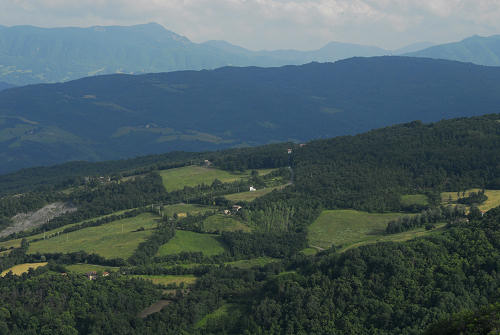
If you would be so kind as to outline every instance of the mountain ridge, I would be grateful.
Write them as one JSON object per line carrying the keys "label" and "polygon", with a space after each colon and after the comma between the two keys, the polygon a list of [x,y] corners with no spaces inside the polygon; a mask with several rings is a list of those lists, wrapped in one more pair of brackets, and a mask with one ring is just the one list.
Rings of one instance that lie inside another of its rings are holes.
{"label": "mountain ridge", "polygon": [[30,85],[0,92],[0,118],[4,121],[0,126],[0,157],[5,161],[1,171],[5,172],[36,165],[46,165],[73,160],[100,160],[124,158],[169,151],[201,151],[288,141],[300,142],[312,139],[354,134],[376,128],[417,119],[427,122],[462,116],[471,116],[496,112],[500,99],[497,93],[500,88],[500,69],[450,61],[419,58],[385,56],[370,58],[353,58],[332,63],[314,63],[298,66],[287,66],[275,68],[244,67],[226,67],[214,70],[186,71],[139,75],[120,74],[88,77],[66,83]]}

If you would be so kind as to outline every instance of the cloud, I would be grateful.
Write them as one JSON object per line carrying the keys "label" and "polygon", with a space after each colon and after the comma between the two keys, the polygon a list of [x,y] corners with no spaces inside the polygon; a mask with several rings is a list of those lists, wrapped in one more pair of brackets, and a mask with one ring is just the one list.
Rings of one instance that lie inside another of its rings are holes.
{"label": "cloud", "polygon": [[0,0],[0,24],[7,25],[30,24],[44,26],[83,26],[117,24],[127,25],[154,21],[195,41],[214,39],[223,39],[252,48],[313,48],[333,40],[354,42],[392,47],[421,40],[441,41],[460,38],[474,34],[491,34],[500,32],[500,0],[78,0]]}

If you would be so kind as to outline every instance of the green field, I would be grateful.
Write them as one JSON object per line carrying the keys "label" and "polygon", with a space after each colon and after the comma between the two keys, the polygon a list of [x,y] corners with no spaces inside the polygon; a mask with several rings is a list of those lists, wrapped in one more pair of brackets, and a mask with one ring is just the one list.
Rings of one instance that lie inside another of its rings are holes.
{"label": "green field", "polygon": [[[66,253],[79,251],[83,250],[89,253],[95,253],[107,258],[127,258],[132,255],[137,246],[147,238],[152,233],[152,229],[156,227],[155,216],[149,213],[145,213],[135,217],[111,222],[100,226],[87,228],[64,234],[48,239],[30,243],[28,253],[50,253],[59,252]],[[143,231],[133,232],[142,227],[146,229]]]}
{"label": "green field", "polygon": [[237,268],[244,269],[249,269],[253,267],[259,266],[263,266],[269,263],[275,262],[280,260],[274,258],[268,257],[260,257],[256,258],[247,260],[242,260],[224,263],[227,265],[230,265]]}
{"label": "green field", "polygon": [[285,186],[278,186],[274,187],[271,187],[259,189],[255,191],[242,192],[226,195],[225,198],[232,201],[245,201],[249,202],[254,200],[259,197],[263,196],[277,189],[281,189]]}
{"label": "green field", "polygon": [[79,264],[74,264],[65,266],[68,271],[83,274],[94,271],[99,272],[105,272],[103,271],[112,272],[117,271],[120,269],[117,267],[105,266],[99,265],[89,264],[77,263]]}
{"label": "green field", "polygon": [[182,283],[187,284],[192,284],[196,281],[196,277],[192,275],[133,275],[129,277],[136,278],[140,278],[151,281],[154,284],[159,284],[163,285],[176,284],[178,285]]}
{"label": "green field", "polygon": [[309,246],[321,249],[326,249],[333,245],[340,246],[338,245],[346,246],[378,237],[384,233],[388,222],[405,214],[398,213],[386,213],[382,214],[376,213],[370,213],[353,210],[326,210],[309,226],[308,233]]}
{"label": "green field", "polygon": [[211,232],[234,231],[241,231],[250,232],[251,230],[249,227],[240,221],[233,218],[224,214],[217,214],[207,218],[203,223],[203,230],[206,232]]}
{"label": "green field", "polygon": [[426,195],[422,194],[417,194],[415,195],[405,195],[401,196],[401,205],[405,206],[418,205],[425,206],[429,204],[428,198]]}
{"label": "green field", "polygon": [[[163,183],[167,191],[181,190],[186,186],[195,186],[203,184],[210,185],[216,178],[222,182],[232,182],[244,178],[248,178],[250,175],[250,171],[242,172],[230,172],[213,168],[202,167],[198,166],[186,166],[188,167],[177,168],[159,171],[160,174],[163,180]],[[271,169],[258,170],[260,175],[264,175],[274,170]]]}
{"label": "green field", "polygon": [[193,204],[174,204],[176,205],[171,205],[163,206],[163,210],[166,215],[170,217],[171,217],[175,214],[182,213],[186,213],[190,215],[196,215],[215,210],[217,208],[210,206],[205,206]]}
{"label": "green field", "polygon": [[39,267],[41,267],[47,265],[47,262],[43,262],[39,263],[28,263],[16,265],[4,271],[0,274],[0,277],[4,277],[9,271],[12,271],[14,275],[20,275],[26,272],[31,268],[35,269]]}
{"label": "green field", "polygon": [[175,254],[182,252],[201,252],[206,256],[210,256],[222,253],[225,251],[224,245],[219,241],[217,235],[196,233],[189,231],[177,230],[175,236],[167,243],[161,246],[158,252],[159,256]]}
{"label": "green field", "polygon": [[[483,203],[477,207],[482,211],[487,211],[493,208],[500,206],[500,190],[485,190],[485,195],[489,198]],[[442,192],[441,195],[441,200],[443,204],[450,204],[456,201],[458,199],[457,192]],[[477,192],[481,189],[470,189],[466,191],[466,197],[472,192]],[[450,197],[452,202],[450,203]]]}
{"label": "green field", "polygon": [[[132,209],[123,210],[119,211],[109,214],[90,219],[79,222],[73,224],[69,224],[46,232],[26,237],[27,240],[30,241],[36,239],[43,238],[45,234],[45,236],[49,236],[61,232],[65,229],[73,226],[81,224],[86,222],[95,221],[99,219],[114,215],[119,215],[131,210]],[[21,244],[21,238],[17,238],[19,239],[14,239],[3,242],[0,242],[0,247],[10,248],[11,247],[18,248]]]}

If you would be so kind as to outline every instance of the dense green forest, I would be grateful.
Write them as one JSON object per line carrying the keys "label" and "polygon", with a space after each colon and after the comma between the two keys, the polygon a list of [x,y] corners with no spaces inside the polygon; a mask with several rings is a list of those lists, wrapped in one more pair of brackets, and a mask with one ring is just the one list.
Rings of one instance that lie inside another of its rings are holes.
{"label": "dense green forest", "polygon": [[[27,169],[1,177],[0,216],[8,226],[13,214],[34,210],[54,201],[71,202],[78,210],[52,218],[36,227],[0,239],[0,271],[5,271],[0,279],[0,334],[287,334],[434,334],[440,329],[466,329],[466,335],[498,330],[495,317],[500,296],[500,206],[483,212],[478,209],[500,186],[500,114],[481,116],[429,123],[415,122],[393,126],[358,135],[310,142],[304,145],[289,143],[202,153],[176,153],[101,163],[72,163],[41,169]],[[380,235],[396,239],[343,249],[335,243],[330,249],[314,248],[308,239],[309,228],[324,210],[350,209],[380,214],[389,212],[398,218],[387,221]],[[212,179],[195,186],[164,187],[170,171],[189,173],[217,172],[227,180]],[[442,201],[442,192],[456,192],[459,196],[453,205]],[[14,275],[15,267],[27,264],[45,265]],[[410,204],[401,200],[406,195],[417,195],[427,201]],[[250,186],[269,191],[247,199]],[[122,251],[106,255],[106,248]],[[95,271],[96,280],[89,280],[84,274],[91,275]],[[246,200],[229,200],[235,194]],[[80,237],[81,249],[73,244]],[[148,313],[158,303],[162,307]],[[410,238],[397,239],[407,233]]]}
{"label": "dense green forest", "polygon": [[418,119],[424,122],[432,122],[447,118],[481,115],[498,112],[500,79],[500,69],[458,62],[423,58],[399,57],[349,58],[333,63],[313,63],[297,66],[285,66],[277,68],[231,67],[201,71],[185,71],[139,75],[122,74],[95,76],[58,84],[32,85],[0,91],[0,174],[28,167],[43,166],[77,160],[98,161],[127,158],[171,151],[205,151],[290,141],[303,142],[313,139],[361,133],[368,130]]}

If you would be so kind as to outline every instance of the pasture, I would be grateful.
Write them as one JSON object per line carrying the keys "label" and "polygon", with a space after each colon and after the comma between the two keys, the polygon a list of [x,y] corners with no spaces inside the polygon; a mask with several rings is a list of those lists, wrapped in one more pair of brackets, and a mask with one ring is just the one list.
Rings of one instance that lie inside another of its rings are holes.
{"label": "pasture", "polygon": [[338,246],[340,245],[345,246],[361,242],[379,237],[384,234],[388,222],[404,215],[400,213],[370,213],[353,210],[326,210],[308,227],[308,237],[309,245],[318,249],[327,249],[333,245]]}
{"label": "pasture", "polygon": [[414,195],[405,195],[401,196],[401,205],[405,206],[418,205],[425,206],[429,204],[429,202],[427,196],[423,194],[416,194]]}
{"label": "pasture", "polygon": [[194,204],[186,204],[180,203],[182,204],[178,204],[163,206],[163,210],[166,215],[170,217],[171,217],[175,214],[181,213],[185,213],[191,215],[196,215],[205,213],[211,211],[215,210],[217,208],[210,206],[206,206]]}
{"label": "pasture", "polygon": [[[60,235],[47,239],[30,243],[28,254],[39,253],[52,253],[57,252],[66,253],[80,251],[84,251],[88,253],[95,253],[107,258],[127,258],[132,255],[137,246],[147,238],[152,233],[152,229],[156,228],[155,216],[149,213],[145,213],[135,217],[115,221],[96,227],[91,227]],[[135,231],[142,227],[146,230],[143,231]]]}
{"label": "pasture", "polygon": [[207,218],[203,223],[203,230],[206,232],[215,232],[230,231],[232,232],[237,231],[241,231],[250,232],[251,230],[249,227],[240,221],[233,218],[229,216],[222,214],[217,214]]}
{"label": "pasture", "polygon": [[47,262],[43,262],[39,263],[27,263],[16,265],[4,271],[0,274],[0,277],[4,277],[10,270],[15,275],[22,275],[22,274],[27,272],[31,268],[35,269],[39,267],[41,267],[47,265]]}
{"label": "pasture", "polygon": [[[191,186],[191,187],[203,184],[211,185],[213,181],[217,179],[223,182],[233,182],[241,179],[250,177],[250,171],[240,172],[231,172],[217,169],[198,166],[189,166],[184,167],[158,171],[163,180],[163,184],[168,192],[177,190],[181,190],[186,186]],[[264,175],[274,170],[272,169],[259,170],[259,175]]]}
{"label": "pasture", "polygon": [[271,263],[279,261],[279,260],[274,258],[268,257],[257,257],[259,258],[255,258],[246,260],[241,260],[230,262],[224,263],[227,265],[242,269],[249,269],[255,267],[260,267],[265,265]]}
{"label": "pasture", "polygon": [[65,266],[68,271],[71,272],[83,274],[94,271],[98,272],[105,272],[103,271],[112,272],[120,270],[118,269],[120,268],[116,267],[97,265],[92,264],[76,263],[78,264],[73,264]]}
{"label": "pasture", "polygon": [[225,247],[219,240],[217,235],[197,233],[189,231],[177,230],[175,236],[167,243],[161,246],[158,252],[158,256],[168,255],[183,252],[201,252],[206,256],[210,256],[222,253],[225,251]]}

